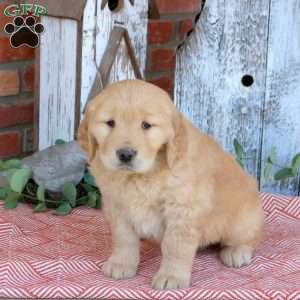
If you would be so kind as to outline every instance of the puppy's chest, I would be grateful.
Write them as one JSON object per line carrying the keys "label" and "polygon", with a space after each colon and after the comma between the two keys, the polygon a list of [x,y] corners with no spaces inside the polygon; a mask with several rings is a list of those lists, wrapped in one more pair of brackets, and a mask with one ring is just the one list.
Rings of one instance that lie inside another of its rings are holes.
{"label": "puppy's chest", "polygon": [[[131,178],[126,180],[118,180],[110,181],[106,180],[105,184],[102,185],[108,202],[107,204],[112,208],[116,205],[121,208],[123,215],[130,223],[139,237],[154,240],[159,242],[162,238],[164,230],[163,212],[164,206],[164,185],[162,181],[158,182],[155,180],[142,180]],[[108,203],[112,201],[115,203]]]}
{"label": "puppy's chest", "polygon": [[159,242],[162,238],[164,230],[164,224],[162,214],[155,211],[151,209],[140,209],[142,210],[131,209],[129,215],[129,221],[132,225],[135,231],[139,236],[140,238],[144,238],[154,240]]}
{"label": "puppy's chest", "polygon": [[164,202],[162,194],[154,188],[147,189],[147,185],[141,186],[143,187],[136,186],[129,189],[130,191],[127,195],[126,190],[123,195],[123,201],[126,205],[125,208],[127,216],[135,231],[141,238],[152,239],[159,241],[161,240],[164,231],[163,212],[163,208]]}

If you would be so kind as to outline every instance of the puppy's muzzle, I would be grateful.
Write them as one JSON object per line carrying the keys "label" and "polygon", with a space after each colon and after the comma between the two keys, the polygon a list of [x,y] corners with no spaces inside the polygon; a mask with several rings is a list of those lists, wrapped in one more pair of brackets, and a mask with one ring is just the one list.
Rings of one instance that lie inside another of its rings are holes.
{"label": "puppy's muzzle", "polygon": [[127,164],[131,162],[136,156],[137,155],[137,151],[131,148],[121,148],[116,151],[117,156],[119,159],[121,163]]}

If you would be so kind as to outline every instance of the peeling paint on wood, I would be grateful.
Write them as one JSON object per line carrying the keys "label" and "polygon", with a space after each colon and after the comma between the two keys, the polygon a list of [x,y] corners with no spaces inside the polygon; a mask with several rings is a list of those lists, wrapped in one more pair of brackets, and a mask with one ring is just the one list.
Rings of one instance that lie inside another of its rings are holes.
{"label": "peeling paint on wood", "polygon": [[[68,141],[74,139],[76,107],[76,79],[77,46],[77,30],[81,23],[74,20],[44,16],[41,21],[45,27],[45,33],[41,35],[40,58],[40,78],[39,145],[39,149],[43,149],[53,144],[58,137]],[[116,22],[127,28],[142,74],[144,72],[146,59],[147,36],[148,0],[141,0],[131,5],[129,1],[124,1],[124,8],[117,13],[109,11],[108,6],[101,10],[101,0],[87,0],[83,16],[82,31],[82,59],[80,107],[82,112],[96,75],[96,68],[100,63],[112,29]],[[110,82],[127,78],[133,78],[133,71],[125,45],[121,43],[110,77]]]}
{"label": "peeling paint on wood", "polygon": [[[195,31],[185,45],[178,52],[177,57],[175,102],[179,109],[200,128],[207,133],[215,137],[225,149],[232,152],[232,141],[236,137],[245,148],[249,158],[247,168],[249,172],[260,180],[261,190],[296,195],[300,192],[299,177],[279,184],[264,182],[263,175],[264,165],[273,145],[277,150],[278,164],[285,167],[290,165],[292,157],[300,151],[300,11],[300,0],[236,1],[211,0],[206,2]],[[254,76],[254,85],[245,88],[241,83],[241,78],[245,73]]]}
{"label": "peeling paint on wood", "polygon": [[117,53],[116,58],[111,70],[108,81],[109,83],[113,83],[122,80],[129,79],[133,79],[135,78],[135,74],[132,66],[130,60],[126,44],[124,39],[122,39],[120,46]]}
{"label": "peeling paint on wood", "polygon": [[[147,22],[148,0],[144,0],[136,1],[133,7],[128,1],[124,1],[124,8],[116,13],[112,13],[107,6],[102,10],[101,7],[101,1],[88,0],[84,14],[83,25],[83,48],[82,71],[81,108],[84,108],[88,96],[96,75],[96,68],[100,63],[109,38],[110,33],[114,25],[121,25],[127,28],[140,68],[141,72],[144,73],[146,59],[147,37]],[[119,78],[130,78],[132,70],[130,66],[129,60],[118,55],[112,70],[112,73],[115,78],[110,78],[111,81],[115,81]],[[119,51],[124,51],[124,49]]]}
{"label": "peeling paint on wood", "polygon": [[[212,136],[228,151],[233,151],[233,139],[237,138],[245,148],[247,156],[254,158],[248,161],[247,168],[250,173],[256,176],[259,172],[259,165],[261,138],[262,110],[265,91],[265,81],[268,23],[269,5],[268,1],[262,0],[241,1],[227,0],[211,0],[206,2],[194,32],[190,36],[189,40],[185,44],[178,52],[177,59],[175,93],[175,104],[193,123],[205,132]],[[242,77],[247,74],[252,75],[255,83],[249,87],[245,87],[241,82]]]}
{"label": "peeling paint on wood", "polygon": [[[300,0],[288,0],[284,1],[276,0],[271,0],[268,52],[267,79],[266,84],[266,97],[264,111],[263,136],[262,149],[262,157],[265,161],[273,145],[277,148],[278,164],[282,166],[290,166],[293,155],[300,152]],[[271,191],[285,194],[296,195],[300,192],[299,175],[297,178],[277,184],[267,184],[262,181],[261,186],[264,191]]]}
{"label": "peeling paint on wood", "polygon": [[45,28],[45,32],[41,35],[40,56],[40,74],[39,127],[39,149],[41,150],[49,146],[54,144],[56,139],[60,138],[69,141],[74,139],[75,98],[76,80],[76,56],[77,22],[73,20],[61,19],[45,16],[43,16],[41,21]]}

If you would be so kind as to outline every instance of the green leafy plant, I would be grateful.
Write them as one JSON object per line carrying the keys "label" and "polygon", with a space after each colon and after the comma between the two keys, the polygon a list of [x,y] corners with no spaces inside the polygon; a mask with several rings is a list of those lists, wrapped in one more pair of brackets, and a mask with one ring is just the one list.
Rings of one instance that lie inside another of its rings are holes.
{"label": "green leafy plant", "polygon": [[234,148],[236,156],[236,159],[238,163],[239,163],[242,168],[244,168],[244,166],[246,158],[246,154],[243,148],[237,139],[234,139],[233,144],[234,144]]}
{"label": "green leafy plant", "polygon": [[[32,178],[31,173],[28,169],[22,168],[20,159],[12,159],[6,161],[0,160],[0,172],[4,172],[8,183],[5,187],[0,187],[0,200],[4,200],[5,204],[3,205],[8,209],[13,209],[17,207],[20,202],[26,202],[34,205],[34,212],[38,213],[47,211],[49,209],[54,209],[54,214],[61,215],[66,215],[70,213],[74,207],[81,205],[86,205],[92,208],[101,208],[101,193],[95,184],[94,178],[86,167],[84,177],[80,183],[75,186],[74,184],[69,182],[64,184],[62,193],[54,196],[53,193],[49,192],[42,186],[37,185]],[[65,142],[59,139],[55,144],[62,144]]]}
{"label": "green leafy plant", "polygon": [[13,169],[17,169],[21,167],[21,161],[18,159],[9,159],[11,160],[4,161],[0,160],[0,171],[5,171]]}
{"label": "green leafy plant", "polygon": [[61,145],[66,143],[67,142],[61,139],[57,139],[55,142],[55,145]]}
{"label": "green leafy plant", "polygon": [[[280,181],[296,177],[300,168],[300,153],[296,154],[293,158],[290,166],[283,167],[278,165],[276,161],[277,159],[277,155],[276,148],[272,147],[266,161],[263,161],[264,165],[263,174],[265,182],[269,182],[271,180]],[[235,156],[237,161],[243,169],[245,166],[245,162],[250,159],[254,159],[246,156],[246,152],[241,145],[237,139],[234,139],[233,143]],[[277,170],[274,174],[273,171],[276,168]]]}

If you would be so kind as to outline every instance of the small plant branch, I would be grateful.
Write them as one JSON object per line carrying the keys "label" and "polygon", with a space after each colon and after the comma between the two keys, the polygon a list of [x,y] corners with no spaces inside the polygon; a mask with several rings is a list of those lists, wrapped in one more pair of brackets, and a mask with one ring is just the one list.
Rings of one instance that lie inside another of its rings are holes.
{"label": "small plant branch", "polygon": [[79,204],[85,204],[86,202],[89,198],[88,196],[84,196],[76,200],[76,203]]}
{"label": "small plant branch", "polygon": [[[242,160],[253,160],[256,158],[250,157],[241,157]],[[282,168],[286,168],[283,166],[281,166],[277,164],[272,162],[271,164],[275,166],[275,167]],[[260,160],[264,163],[271,163],[269,161],[265,160]]]}
{"label": "small plant branch", "polygon": [[[24,197],[39,202],[41,202],[41,201],[38,200],[37,197],[31,196],[30,195],[21,193],[20,195],[24,198]],[[59,204],[63,202],[61,201],[52,200],[48,199],[45,199],[46,200],[42,202],[44,202],[49,203]]]}
{"label": "small plant branch", "polygon": [[[276,158],[276,148],[272,147],[266,161],[265,158],[261,160],[264,165],[263,173],[265,181],[268,182],[271,177],[276,181],[280,181],[293,178],[297,178],[299,173],[300,163],[300,153],[298,153],[292,158],[291,165],[283,167],[276,163],[275,164]],[[234,152],[235,152],[237,162],[239,163],[242,168],[244,168],[244,163],[251,159],[255,161],[255,157],[248,157],[245,151],[239,141],[235,138],[233,141]],[[276,173],[272,175],[273,167],[277,167],[278,169]]]}

